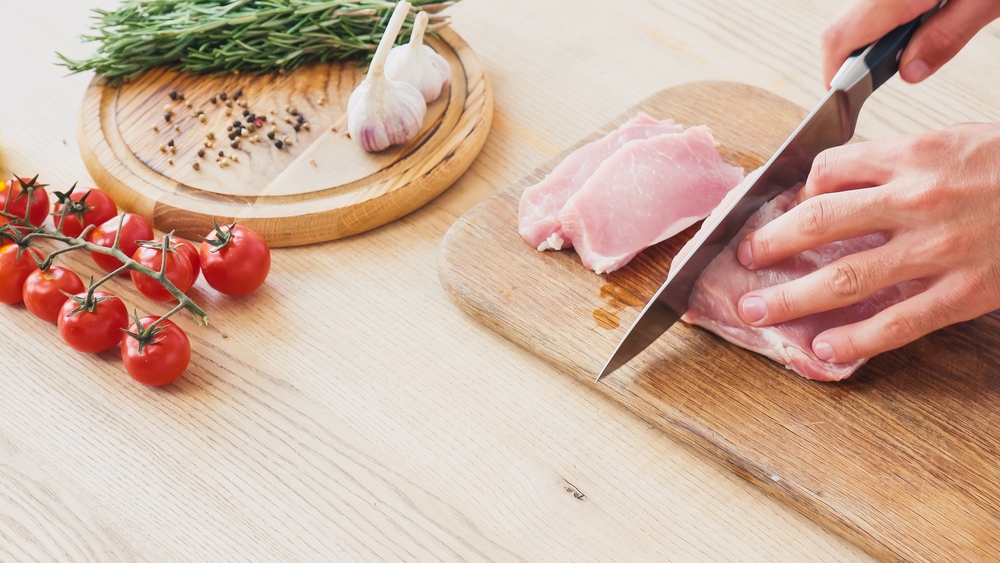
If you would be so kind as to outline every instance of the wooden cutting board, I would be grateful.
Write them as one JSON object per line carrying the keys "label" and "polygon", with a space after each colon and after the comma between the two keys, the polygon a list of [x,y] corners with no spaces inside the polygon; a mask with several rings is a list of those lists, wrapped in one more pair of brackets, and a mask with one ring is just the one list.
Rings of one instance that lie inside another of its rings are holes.
{"label": "wooden cutting board", "polygon": [[[522,188],[538,181],[570,151],[566,151],[516,184],[503,189],[461,218],[444,236],[438,263],[441,282],[452,299],[481,322],[693,447],[882,559],[925,560],[1000,560],[1000,321],[995,314],[942,330],[896,351],[877,356],[844,383],[819,383],[803,379],[774,362],[731,345],[701,329],[679,323],[630,364],[595,384],[593,379],[643,306],[666,277],[671,257],[696,229],[644,251],[623,269],[604,276],[585,270],[573,250],[540,253],[526,245],[517,233],[517,207]],[[735,83],[703,82],[683,85],[661,92],[626,112],[583,142],[598,138],[641,110],[660,118],[672,117],[685,124],[709,124],[727,161],[750,169],[760,165],[806,114],[806,110],[765,91]]]}
{"label": "wooden cutting board", "polygon": [[[450,88],[429,106],[421,133],[410,142],[373,155],[362,151],[346,134],[344,116],[347,100],[367,69],[352,62],[310,65],[286,74],[266,76],[233,75],[197,77],[165,70],[153,70],[115,89],[102,85],[95,78],[84,95],[79,132],[81,151],[90,174],[98,186],[110,192],[122,208],[144,215],[158,229],[195,239],[211,230],[215,218],[221,223],[237,220],[261,233],[272,246],[299,245],[344,237],[378,227],[418,208],[450,186],[472,163],[485,142],[492,118],[492,93],[487,79],[474,53],[456,33],[446,28],[426,40],[452,67]],[[236,119],[245,122],[244,109],[267,119],[262,127],[233,147],[226,128]],[[300,114],[305,124],[293,129]],[[265,134],[276,127],[274,141]],[[184,98],[172,100],[171,91]]]}

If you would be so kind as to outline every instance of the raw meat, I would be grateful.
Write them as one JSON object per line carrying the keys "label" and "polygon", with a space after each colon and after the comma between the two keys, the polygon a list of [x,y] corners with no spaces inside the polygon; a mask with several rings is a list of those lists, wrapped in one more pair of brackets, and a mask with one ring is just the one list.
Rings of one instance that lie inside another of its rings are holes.
{"label": "raw meat", "polygon": [[[753,271],[739,264],[736,253],[739,242],[749,233],[781,215],[794,205],[797,188],[784,193],[765,205],[749,219],[734,239],[702,274],[696,283],[687,311],[682,320],[705,328],[734,344],[763,355],[783,364],[806,378],[824,381],[838,381],[849,376],[865,363],[865,359],[850,363],[829,363],[821,360],[812,353],[812,341],[821,331],[866,319],[909,296],[916,288],[910,284],[901,284],[878,292],[862,302],[844,308],[815,314],[769,327],[755,327],[745,324],[737,313],[738,300],[749,291],[775,285],[801,277],[844,256],[880,246],[886,241],[880,232],[845,241],[823,245],[801,253],[769,268]],[[690,243],[677,254],[681,256],[690,250]]]}
{"label": "raw meat", "polygon": [[672,120],[658,121],[644,113],[640,114],[602,138],[587,144],[570,154],[549,174],[537,184],[527,187],[522,194],[519,205],[519,232],[527,243],[541,251],[549,249],[558,250],[571,245],[563,238],[558,216],[560,211],[571,196],[576,193],[604,160],[629,141],[664,134],[680,133],[683,129]]}
{"label": "raw meat", "polygon": [[704,125],[686,129],[683,133],[662,135],[628,142],[604,161],[578,191],[570,197],[558,215],[564,237],[572,242],[584,265],[598,273],[611,272],[623,266],[642,250],[674,235],[707,216],[743,177],[743,169],[727,165],[719,154],[710,131]]}

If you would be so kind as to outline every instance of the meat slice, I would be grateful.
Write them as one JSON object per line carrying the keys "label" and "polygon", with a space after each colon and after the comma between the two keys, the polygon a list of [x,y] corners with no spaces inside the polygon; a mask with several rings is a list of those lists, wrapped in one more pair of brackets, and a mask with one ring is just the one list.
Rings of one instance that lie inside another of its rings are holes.
{"label": "meat slice", "polygon": [[628,142],[604,161],[578,191],[570,197],[558,216],[564,238],[569,239],[586,267],[598,273],[611,272],[623,266],[642,250],[674,235],[707,216],[733,187],[743,179],[743,169],[727,165],[719,154],[709,128],[697,125],[677,134],[663,135]]}
{"label": "meat slice", "polygon": [[[885,289],[852,306],[820,313],[768,327],[755,327],[745,324],[738,315],[737,306],[741,296],[752,290],[768,287],[799,278],[844,256],[881,246],[886,240],[880,232],[844,241],[822,245],[799,254],[769,268],[753,271],[742,266],[737,259],[737,245],[746,235],[784,213],[794,205],[797,188],[784,193],[765,205],[748,220],[734,239],[702,274],[696,283],[687,311],[682,320],[705,328],[734,344],[773,359],[806,378],[824,381],[839,381],[853,374],[866,360],[849,363],[829,363],[821,360],[812,353],[812,340],[823,330],[864,320],[911,295],[916,286],[904,284]],[[679,257],[690,250],[690,243],[678,253]]]}
{"label": "meat slice", "polygon": [[608,135],[581,147],[569,155],[561,162],[540,182],[525,189],[519,202],[519,233],[527,243],[541,251],[549,249],[558,250],[569,246],[569,242],[564,239],[558,217],[560,211],[571,196],[578,191],[604,160],[629,141],[665,134],[680,133],[683,129],[672,120],[659,121],[644,113],[639,114]]}

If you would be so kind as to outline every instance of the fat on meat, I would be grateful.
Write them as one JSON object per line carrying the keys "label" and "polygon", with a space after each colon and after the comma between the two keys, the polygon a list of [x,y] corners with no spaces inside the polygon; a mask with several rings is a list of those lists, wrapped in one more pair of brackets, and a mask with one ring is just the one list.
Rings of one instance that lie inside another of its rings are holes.
{"label": "fat on meat", "polygon": [[564,238],[571,241],[584,266],[600,274],[613,271],[625,265],[639,252],[680,232],[706,217],[744,177],[742,168],[728,165],[722,159],[707,126],[693,126],[683,132],[630,141],[604,160],[578,191],[570,197],[558,215]]}
{"label": "fat on meat", "polygon": [[[784,213],[795,205],[796,188],[785,192],[766,204],[747,221],[733,240],[713,261],[697,280],[683,321],[705,328],[733,344],[760,354],[784,365],[805,378],[823,381],[838,381],[848,377],[864,364],[868,359],[847,363],[833,363],[820,360],[812,351],[812,341],[823,330],[864,320],[912,295],[918,289],[914,283],[906,283],[884,289],[857,304],[766,327],[755,327],[742,322],[737,311],[739,299],[747,292],[797,279],[845,256],[878,247],[886,242],[884,235],[878,232],[840,242],[825,244],[803,252],[771,267],[759,270],[748,270],[737,261],[737,248],[740,241],[751,231],[759,228]],[[690,251],[697,235],[677,254],[678,258]]]}
{"label": "fat on meat", "polygon": [[659,121],[645,113],[640,113],[614,131],[581,147],[566,157],[541,181],[525,189],[521,196],[519,204],[519,233],[528,244],[540,251],[567,248],[572,244],[563,237],[558,215],[569,198],[580,189],[604,160],[629,141],[660,135],[680,133],[683,128],[671,119]]}

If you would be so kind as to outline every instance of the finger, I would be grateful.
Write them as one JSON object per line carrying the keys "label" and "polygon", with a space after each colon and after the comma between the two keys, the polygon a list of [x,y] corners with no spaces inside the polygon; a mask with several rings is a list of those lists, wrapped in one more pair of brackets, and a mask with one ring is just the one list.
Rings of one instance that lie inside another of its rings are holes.
{"label": "finger", "polygon": [[822,32],[823,72],[824,82],[828,87],[833,77],[845,61],[855,49],[865,46],[877,40],[896,27],[912,20],[935,5],[938,0],[854,0],[839,13]]}
{"label": "finger", "polygon": [[1000,3],[963,0],[952,0],[915,32],[900,61],[900,76],[907,82],[916,83],[925,79],[954,57],[971,39],[974,35],[994,19],[1000,16]]}
{"label": "finger", "polygon": [[[887,245],[845,256],[802,277],[782,284],[750,292],[743,296],[738,305],[738,310],[744,322],[756,326],[767,326],[813,314],[849,306],[861,302],[880,290],[907,281],[924,277],[934,271],[934,265],[915,263],[904,258],[905,254]],[[858,242],[845,244],[864,244]]]}
{"label": "finger", "polygon": [[825,194],[805,201],[745,237],[738,246],[737,257],[741,264],[750,269],[765,268],[817,245],[848,239],[882,230],[892,230],[898,226],[884,211],[884,198],[879,193],[884,187]]}
{"label": "finger", "polygon": [[947,287],[955,283],[949,279],[940,279],[925,291],[887,308],[866,320],[825,331],[816,336],[812,345],[814,354],[820,359],[836,363],[845,363],[871,357],[884,352],[898,348],[936,330],[955,323],[969,320],[986,312],[962,308],[963,304],[975,303],[976,299],[964,299],[964,290],[956,291]]}
{"label": "finger", "polygon": [[896,142],[888,139],[878,142],[859,142],[824,150],[814,158],[805,184],[797,196],[799,202],[820,194],[838,192],[886,184],[891,180],[895,168]]}

